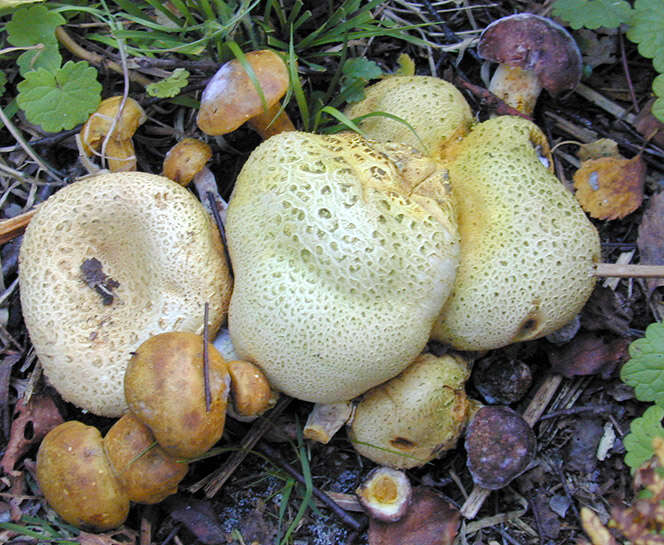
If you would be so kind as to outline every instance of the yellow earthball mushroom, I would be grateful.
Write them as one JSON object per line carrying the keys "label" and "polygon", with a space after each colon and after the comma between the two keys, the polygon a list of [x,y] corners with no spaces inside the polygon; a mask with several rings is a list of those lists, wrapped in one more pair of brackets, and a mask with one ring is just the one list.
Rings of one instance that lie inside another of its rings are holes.
{"label": "yellow earthball mushroom", "polygon": [[359,122],[359,127],[370,137],[378,140],[399,142],[410,145],[428,155],[438,158],[442,156],[447,145],[456,141],[467,133],[473,120],[472,112],[461,92],[452,84],[439,78],[428,76],[395,76],[383,80],[367,88],[365,99],[346,108],[345,113],[348,117],[353,118],[376,112],[384,112],[400,118],[408,123],[411,127],[390,117],[379,115],[368,117]]}
{"label": "yellow earthball mushroom", "polygon": [[458,243],[454,207],[442,172],[434,162],[405,145],[370,142],[353,133],[325,136],[292,131],[273,136],[254,150],[238,177],[227,211],[226,233],[236,281],[229,311],[229,333],[239,357],[260,365],[274,388],[300,399],[324,403],[349,400],[398,373],[420,353],[429,336],[431,326],[450,291],[457,263]]}
{"label": "yellow earthball mushroom", "polygon": [[594,268],[600,257],[599,235],[574,197],[553,174],[551,156],[546,138],[536,125],[526,119],[503,115],[477,125],[449,155],[449,177],[457,201],[461,248],[461,258],[453,291],[433,329],[432,337],[462,350],[480,350],[498,348],[511,343],[543,337],[568,323],[583,307],[595,285]]}
{"label": "yellow earthball mushroom", "polygon": [[[155,175],[133,172],[100,175],[76,182],[59,191],[41,206],[27,228],[21,249],[19,267],[22,310],[32,343],[47,377],[63,398],[94,413],[106,416],[120,416],[126,409],[122,377],[132,352],[150,336],[167,331],[203,332],[204,303],[209,303],[210,331],[215,332],[225,318],[231,289],[231,281],[218,230],[197,199],[187,190],[171,180]],[[97,268],[84,275],[81,265],[97,259]],[[103,277],[113,281],[103,286]]]}

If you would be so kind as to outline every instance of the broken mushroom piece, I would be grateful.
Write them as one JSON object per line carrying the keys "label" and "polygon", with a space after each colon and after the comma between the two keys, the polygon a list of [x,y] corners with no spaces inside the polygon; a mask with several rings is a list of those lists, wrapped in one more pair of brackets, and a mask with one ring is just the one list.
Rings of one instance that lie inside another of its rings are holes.
{"label": "broken mushroom piece", "polygon": [[226,362],[212,344],[208,343],[207,350],[208,365],[205,369],[203,336],[188,332],[168,332],[150,337],[136,349],[127,367],[124,382],[127,405],[136,418],[149,428],[162,449],[170,456],[182,458],[194,458],[207,452],[221,437],[224,427],[230,379]]}
{"label": "broken mushroom piece", "polygon": [[281,132],[296,130],[291,121],[279,102],[289,87],[289,76],[287,68],[280,56],[269,50],[260,50],[247,53],[245,59],[255,74],[260,93],[242,63],[237,58],[222,65],[203,90],[197,121],[199,128],[208,135],[222,135],[232,132],[246,122],[264,139]]}
{"label": "broken mushroom piece", "polygon": [[106,455],[101,434],[97,429],[77,421],[68,421],[52,429],[44,438],[37,453],[36,468],[37,481],[47,502],[66,522],[79,528],[97,531],[103,531],[113,529],[121,525],[127,518],[130,506],[130,501],[127,493],[116,478]]}
{"label": "broken mushroom piece", "polygon": [[[142,108],[134,99],[127,97],[123,104],[124,96],[115,96],[103,100],[95,111],[82,127],[79,136],[82,149],[86,156],[99,155],[106,158],[110,172],[129,171],[135,171],[137,164],[132,138],[138,127],[145,121],[146,117]],[[118,114],[122,105],[122,111]]]}
{"label": "broken mushroom piece", "polygon": [[564,91],[574,89],[579,83],[582,73],[582,58],[578,47],[571,35],[561,26],[548,18],[528,13],[523,13],[504,17],[495,21],[486,27],[480,36],[478,44],[478,53],[481,57],[499,64],[489,84],[489,90],[508,104],[526,115],[531,116],[542,87],[554,96]]}
{"label": "broken mushroom piece", "polygon": [[228,362],[228,370],[230,375],[231,385],[231,396],[235,413],[240,416],[245,417],[251,417],[260,415],[270,407],[272,395],[269,383],[263,372],[257,366],[250,362],[243,360],[235,360]]}
{"label": "broken mushroom piece", "polygon": [[468,364],[460,356],[447,354],[440,357],[429,354],[422,354],[399,375],[366,393],[357,406],[349,433],[349,437],[356,451],[360,454],[379,464],[396,468],[410,468],[420,466],[432,460],[445,451],[454,447],[466,424],[471,407],[463,387],[470,374]]}
{"label": "broken mushroom piece", "polygon": [[452,292],[432,330],[432,338],[460,350],[487,350],[542,337],[569,323],[585,304],[595,285],[595,268],[600,258],[600,245],[598,233],[573,196],[553,174],[549,148],[545,136],[533,122],[514,116],[500,116],[479,124],[450,152],[449,177],[457,205],[461,245],[461,257]]}
{"label": "broken mushroom piece", "polygon": [[474,482],[485,489],[494,490],[502,488],[527,469],[535,454],[536,442],[535,436],[530,426],[520,415],[508,407],[488,406],[479,409],[472,418],[466,431],[465,446],[467,453],[467,465]]}
{"label": "broken mushroom piece", "polygon": [[[239,175],[227,209],[226,234],[236,280],[228,316],[231,340],[239,356],[260,366],[274,389],[303,400],[324,403],[347,401],[399,373],[421,352],[428,339],[432,321],[449,294],[456,266],[458,242],[455,213],[443,172],[435,163],[405,145],[372,143],[353,133],[327,136],[287,131],[264,141],[250,156]],[[429,163],[426,169],[400,170],[407,162],[390,159],[410,153]]]}
{"label": "broken mushroom piece", "polygon": [[325,444],[329,442],[339,429],[340,429],[350,420],[353,410],[353,406],[351,402],[339,402],[337,403],[316,403],[310,413],[303,429],[303,437]]}
{"label": "broken mushroom piece", "polygon": [[412,495],[412,487],[406,474],[402,471],[387,467],[376,467],[369,473],[355,492],[361,505],[371,518],[387,522],[394,522],[403,517],[409,507]]}
{"label": "broken mushroom piece", "polygon": [[100,175],[76,182],[62,189],[42,204],[26,230],[19,259],[22,310],[32,343],[48,379],[64,399],[102,416],[120,416],[126,409],[123,382],[125,369],[133,351],[150,336],[166,331],[203,332],[204,304],[209,303],[210,333],[214,334],[225,319],[232,283],[218,230],[199,202],[189,191],[168,179],[155,175],[133,172]]}
{"label": "broken mushroom piece", "polygon": [[344,112],[350,119],[378,112],[384,112],[402,119],[405,123],[383,115],[373,115],[358,122],[359,126],[366,135],[381,141],[392,141],[410,145],[426,155],[441,159],[447,145],[463,137],[470,128],[473,118],[470,107],[461,93],[453,84],[439,78],[427,76],[394,76],[383,80],[365,89],[365,98],[359,102],[348,106]]}

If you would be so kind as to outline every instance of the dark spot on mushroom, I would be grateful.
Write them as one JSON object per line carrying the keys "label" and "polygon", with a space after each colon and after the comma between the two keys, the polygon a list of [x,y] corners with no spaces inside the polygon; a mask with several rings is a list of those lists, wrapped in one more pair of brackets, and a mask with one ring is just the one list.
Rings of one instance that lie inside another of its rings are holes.
{"label": "dark spot on mushroom", "polygon": [[413,442],[405,438],[401,437],[397,437],[390,440],[389,443],[395,448],[401,450],[411,450],[416,447],[416,443]]}

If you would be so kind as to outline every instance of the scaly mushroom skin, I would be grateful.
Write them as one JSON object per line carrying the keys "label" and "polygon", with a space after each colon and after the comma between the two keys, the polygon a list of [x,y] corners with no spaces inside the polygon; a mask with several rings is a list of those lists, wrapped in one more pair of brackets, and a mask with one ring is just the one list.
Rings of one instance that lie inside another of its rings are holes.
{"label": "scaly mushroom skin", "polygon": [[[31,340],[47,377],[63,398],[96,414],[119,417],[126,409],[123,381],[126,366],[132,352],[151,335],[172,330],[203,332],[203,304],[209,303],[210,331],[214,334],[225,318],[232,284],[218,230],[199,202],[189,191],[172,181],[156,175],[132,172],[101,175],[76,182],[62,189],[42,204],[26,230],[19,258],[22,310]],[[103,275],[120,284],[102,297],[103,288],[94,283]],[[85,279],[80,267],[94,257],[101,269]]]}
{"label": "scaly mushroom skin", "polygon": [[265,100],[265,105],[241,62],[236,59],[229,61],[222,66],[207,84],[201,96],[201,104],[196,123],[202,131],[210,135],[222,135],[233,131],[247,122],[265,139],[280,132],[296,130],[286,112],[279,113],[281,106],[279,101],[286,92],[289,84],[289,76],[287,68],[282,59],[274,52],[267,50],[251,51],[244,56],[253,70],[260,86]]}
{"label": "scaly mushroom skin", "polygon": [[594,268],[600,257],[600,245],[598,233],[572,195],[542,162],[543,157],[552,166],[547,140],[536,125],[526,119],[503,115],[477,125],[450,154],[449,169],[450,181],[457,201],[459,226],[461,237],[461,258],[453,290],[432,330],[432,338],[461,350],[487,350],[545,336],[571,321],[587,301],[595,284]]}
{"label": "scaly mushroom skin", "polygon": [[470,107],[461,93],[454,85],[442,79],[428,76],[395,76],[383,80],[367,88],[363,100],[347,107],[344,112],[348,117],[353,118],[376,112],[384,112],[402,118],[412,126],[415,133],[406,125],[388,117],[379,115],[366,118],[359,122],[360,128],[371,137],[383,141],[391,141],[407,144],[434,158],[441,158],[444,154],[446,146],[464,136],[469,131],[473,118]]}
{"label": "scaly mushroom skin", "polygon": [[582,73],[582,58],[579,49],[571,35],[561,26],[548,18],[528,13],[522,13],[505,17],[495,21],[485,28],[480,37],[478,44],[478,54],[484,58],[501,64],[495,72],[489,85],[489,90],[509,105],[528,115],[532,115],[538,97],[542,87],[554,96],[564,91],[574,89],[579,83]]}
{"label": "scaly mushroom skin", "polygon": [[470,414],[471,406],[464,390],[464,385],[470,374],[469,366],[461,357],[449,355],[438,357],[431,354],[422,354],[399,375],[367,392],[357,406],[349,432],[349,437],[356,451],[363,456],[379,464],[395,468],[410,468],[423,465],[456,445]]}
{"label": "scaly mushroom skin", "polygon": [[130,505],[129,497],[115,476],[106,456],[101,435],[97,429],[77,421],[68,421],[51,430],[42,441],[37,456],[36,472],[38,484],[48,503],[66,522],[80,528],[98,531],[110,530],[121,525],[127,517]]}
{"label": "scaly mushroom skin", "polygon": [[299,399],[324,403],[347,401],[399,373],[420,353],[428,338],[431,324],[448,295],[456,266],[458,242],[454,210],[442,172],[434,162],[404,145],[371,143],[352,133],[326,136],[290,131],[269,138],[256,149],[242,168],[229,203],[226,226],[227,238],[236,280],[229,312],[229,330],[237,355],[262,367],[272,387]]}

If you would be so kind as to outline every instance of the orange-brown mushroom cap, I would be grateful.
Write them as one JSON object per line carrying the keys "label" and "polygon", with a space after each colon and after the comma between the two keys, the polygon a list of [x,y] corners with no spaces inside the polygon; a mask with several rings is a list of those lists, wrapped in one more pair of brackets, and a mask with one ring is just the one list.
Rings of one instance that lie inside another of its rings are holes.
{"label": "orange-brown mushroom cap", "polygon": [[263,113],[268,109],[276,105],[288,88],[289,82],[288,70],[282,59],[274,52],[267,50],[260,50],[247,53],[245,57],[255,74],[265,99],[265,104],[244,67],[237,59],[225,63],[210,80],[202,93],[201,104],[196,123],[202,131],[210,135],[221,135],[231,132],[252,118]]}
{"label": "orange-brown mushroom cap", "polygon": [[209,145],[202,141],[194,138],[184,138],[172,147],[167,153],[164,159],[162,175],[184,186],[189,184],[197,173],[202,170],[205,165],[212,157],[212,151]]}

